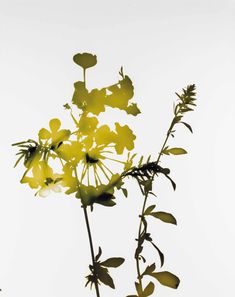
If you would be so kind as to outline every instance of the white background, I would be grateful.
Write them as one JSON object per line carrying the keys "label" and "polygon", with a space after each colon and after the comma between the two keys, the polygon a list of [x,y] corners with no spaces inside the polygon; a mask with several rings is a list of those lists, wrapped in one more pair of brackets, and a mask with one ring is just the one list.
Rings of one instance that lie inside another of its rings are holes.
{"label": "white background", "polygon": [[[196,83],[198,92],[198,108],[186,118],[195,131],[193,135],[180,126],[171,145],[184,147],[190,153],[186,156],[163,157],[161,165],[171,167],[171,175],[178,185],[174,193],[169,183],[162,177],[154,184],[158,197],[153,199],[159,209],[174,213],[178,220],[177,227],[152,220],[150,224],[153,237],[166,255],[165,269],[177,274],[182,280],[178,291],[157,285],[156,295],[160,297],[234,296],[235,235],[234,222],[235,199],[234,190],[234,139],[235,91],[234,84],[235,42],[235,0],[224,0],[132,1],[128,0],[112,1],[44,1],[9,1],[0,0],[0,62],[1,138],[0,155],[1,177],[0,220],[0,279],[1,297],[56,297],[95,296],[95,293],[84,287],[84,277],[88,272],[90,254],[80,202],[76,199],[59,195],[52,195],[45,199],[35,198],[34,193],[30,188],[19,183],[23,170],[22,165],[13,170],[15,150],[10,146],[14,142],[36,137],[39,129],[46,126],[51,118],[60,117],[65,128],[72,123],[62,105],[71,99],[74,81],[81,79],[80,69],[72,62],[72,56],[78,52],[92,52],[98,55],[98,65],[88,73],[89,87],[102,87],[117,81],[120,67],[131,77],[135,86],[135,98],[142,111],[141,115],[128,121],[137,135],[136,153],[157,156],[172,115],[172,105],[176,97],[173,92],[179,91],[188,84]],[[138,218],[142,200],[135,183],[129,181],[129,198],[118,197],[116,208],[97,207],[92,215],[91,221],[96,249],[101,245],[104,252],[104,259],[110,256],[122,256],[126,258],[125,265],[111,272],[116,284],[116,291],[104,286],[100,287],[102,297],[123,296],[134,293],[135,265],[133,257]],[[145,253],[150,261],[158,260],[154,250],[146,248]],[[117,113],[117,120],[124,124],[128,118],[122,113]]]}

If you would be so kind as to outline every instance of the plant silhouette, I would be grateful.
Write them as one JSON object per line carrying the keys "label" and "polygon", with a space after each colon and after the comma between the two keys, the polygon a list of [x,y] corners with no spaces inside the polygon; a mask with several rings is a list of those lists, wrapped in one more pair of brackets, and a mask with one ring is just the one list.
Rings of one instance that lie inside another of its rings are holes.
{"label": "plant silhouette", "polygon": [[[171,147],[167,145],[169,138],[174,136],[176,124],[184,124],[192,132],[191,126],[182,120],[185,113],[192,110],[195,105],[195,86],[191,85],[184,89],[181,95],[177,94],[178,102],[174,108],[174,116],[157,160],[152,161],[149,156],[145,163],[143,155],[138,162],[133,162],[137,155],[132,153],[136,136],[128,125],[123,126],[116,121],[114,130],[110,125],[100,124],[99,115],[106,112],[111,108],[116,108],[124,112],[128,115],[137,116],[140,112],[136,103],[132,101],[134,94],[134,89],[131,79],[120,69],[118,82],[110,86],[88,90],[87,85],[87,70],[97,64],[97,57],[89,53],[78,53],[73,57],[73,61],[82,68],[83,80],[74,83],[74,92],[72,98],[72,104],[67,103],[63,106],[70,114],[74,128],[69,130],[61,126],[61,122],[58,118],[54,118],[49,121],[49,128],[40,128],[37,140],[30,139],[12,144],[20,150],[16,153],[19,157],[15,165],[22,161],[25,168],[21,181],[22,184],[28,184],[30,188],[35,189],[35,196],[45,197],[51,192],[63,192],[67,195],[72,195],[80,201],[83,210],[90,248],[92,262],[89,266],[90,273],[86,277],[86,285],[94,286],[97,297],[101,296],[99,286],[103,284],[115,289],[114,282],[109,272],[109,268],[116,268],[124,263],[124,259],[120,257],[114,257],[102,260],[102,250],[100,246],[96,255],[92,236],[91,227],[89,221],[89,215],[97,204],[107,207],[113,207],[116,203],[116,192],[121,191],[126,197],[129,193],[125,187],[125,179],[131,177],[136,180],[144,199],[139,224],[137,246],[134,257],[136,262],[137,278],[135,285],[137,294],[128,297],[139,296],[143,297],[152,295],[154,291],[154,282],[149,282],[145,288],[143,282],[144,276],[151,276],[163,285],[174,288],[178,288],[179,282],[178,277],[167,271],[157,271],[155,262],[146,266],[141,273],[140,261],[146,262],[143,253],[144,243],[149,242],[157,251],[160,258],[161,268],[164,263],[164,255],[152,239],[148,229],[148,216],[153,217],[167,223],[176,224],[176,220],[173,215],[162,211],[155,211],[155,205],[146,206],[149,195],[155,195],[152,191],[152,185],[154,178],[161,174],[168,178],[175,190],[176,185],[169,175],[171,171],[158,165],[162,155],[178,155],[187,153],[184,149],[177,147]],[[113,173],[112,163],[117,165]],[[54,171],[59,166],[61,170]]]}

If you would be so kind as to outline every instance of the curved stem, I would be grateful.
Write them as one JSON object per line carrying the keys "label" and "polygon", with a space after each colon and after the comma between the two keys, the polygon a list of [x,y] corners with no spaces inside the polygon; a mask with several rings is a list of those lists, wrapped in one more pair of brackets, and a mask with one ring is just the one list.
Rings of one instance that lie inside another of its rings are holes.
{"label": "curved stem", "polygon": [[83,207],[85,219],[88,235],[90,248],[92,260],[93,268],[94,269],[95,283],[96,296],[99,297],[100,297],[98,281],[97,277],[96,268],[96,264],[94,252],[92,237],[90,227],[88,216],[87,209],[86,207]]}

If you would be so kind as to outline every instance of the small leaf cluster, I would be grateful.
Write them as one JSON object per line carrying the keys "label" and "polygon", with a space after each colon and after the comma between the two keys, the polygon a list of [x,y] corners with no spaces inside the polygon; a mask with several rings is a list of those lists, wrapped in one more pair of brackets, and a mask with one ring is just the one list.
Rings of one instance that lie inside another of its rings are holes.
{"label": "small leaf cluster", "polygon": [[97,282],[98,279],[98,284],[100,282],[112,288],[113,289],[115,289],[114,281],[113,280],[109,273],[108,268],[116,268],[123,264],[125,260],[124,258],[118,257],[109,258],[101,262],[100,260],[99,260],[102,254],[102,250],[99,246],[99,250],[98,253],[95,258],[95,261],[93,265],[89,265],[89,268],[91,272],[87,277],[86,287],[89,283],[91,287]]}

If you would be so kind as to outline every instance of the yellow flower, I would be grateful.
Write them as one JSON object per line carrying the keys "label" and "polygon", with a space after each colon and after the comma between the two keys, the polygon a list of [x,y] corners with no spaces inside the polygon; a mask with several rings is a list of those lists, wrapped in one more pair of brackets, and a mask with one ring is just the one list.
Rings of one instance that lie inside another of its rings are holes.
{"label": "yellow flower", "polygon": [[115,148],[117,153],[118,154],[122,154],[124,149],[125,148],[130,151],[133,150],[134,146],[134,141],[136,138],[131,129],[126,125],[125,126],[121,126],[119,123],[115,123],[117,135]]}
{"label": "yellow flower", "polygon": [[119,83],[108,87],[107,90],[112,93],[108,95],[107,94],[105,103],[109,106],[114,108],[118,108],[122,110],[124,110],[129,114],[131,114],[135,116],[140,113],[140,111],[136,103],[133,103],[129,104],[129,102],[132,98],[134,94],[134,87],[133,87],[131,79],[126,75],[124,76],[122,72],[122,80],[119,81]]}
{"label": "yellow flower", "polygon": [[84,82],[79,81],[74,84],[75,89],[72,100],[72,103],[76,105],[78,108],[83,110],[83,112],[90,113],[88,112],[95,114],[95,115],[99,115],[100,113],[105,111],[105,105],[106,91],[105,89],[97,90],[99,89],[94,89],[90,92],[86,89],[85,84]]}
{"label": "yellow flower", "polygon": [[61,190],[59,184],[61,180],[61,176],[57,174],[54,174],[52,168],[44,161],[40,161],[39,163],[32,168],[32,176],[30,176],[24,175],[22,179],[21,178],[21,183],[28,183],[31,188],[36,189],[40,188],[39,189],[37,193],[42,197],[46,197],[50,192],[51,190],[55,192],[60,192]]}
{"label": "yellow flower", "polygon": [[107,146],[108,144],[115,143],[116,137],[115,133],[112,131],[110,129],[108,125],[102,125],[95,131],[94,135],[94,139],[96,143],[98,146],[101,145]]}
{"label": "yellow flower", "polygon": [[82,145],[80,142],[76,141],[71,141],[68,143],[62,143],[59,147],[56,152],[58,155],[60,157],[67,162],[69,162],[74,165],[77,165],[82,159],[84,154],[82,151],[83,146]]}
{"label": "yellow flower", "polygon": [[68,163],[63,166],[63,172],[64,172],[61,176],[62,178],[61,185],[64,187],[68,188],[65,193],[68,194],[70,194],[76,192],[78,189],[78,183],[77,179],[74,175],[74,167],[70,164]]}
{"label": "yellow flower", "polygon": [[98,124],[98,119],[95,117],[89,117],[85,114],[82,114],[78,123],[79,132],[83,135],[87,135],[94,131],[96,128]]}
{"label": "yellow flower", "polygon": [[59,130],[61,125],[61,124],[60,120],[55,118],[55,119],[50,120],[49,125],[51,131],[46,130],[48,129],[42,128],[39,132],[39,139],[48,141],[51,140],[51,149],[55,149],[64,141],[68,139],[71,133],[70,134],[70,130],[64,130],[66,129]]}
{"label": "yellow flower", "polygon": [[[77,106],[80,111],[79,118],[77,119],[68,103],[63,106],[70,111],[70,114],[76,126],[73,133],[66,129],[61,129],[61,123],[59,119],[55,118],[50,120],[49,125],[49,129],[43,128],[38,132],[39,139],[38,143],[32,140],[14,144],[20,147],[19,156],[16,165],[22,158],[27,169],[21,181],[22,183],[26,183],[32,188],[38,190],[39,195],[46,196],[50,190],[57,191],[61,190],[61,186],[65,188],[65,193],[70,194],[76,192],[76,196],[82,200],[83,205],[92,205],[96,203],[108,206],[115,205],[113,193],[115,188],[125,190],[122,186],[121,176],[115,173],[131,168],[134,155],[130,156],[130,153],[126,159],[122,155],[125,149],[129,151],[133,150],[134,146],[134,141],[136,137],[127,125],[122,126],[117,122],[113,131],[107,124],[99,125],[98,115],[106,110],[106,106],[123,110],[128,114],[136,115],[140,112],[136,103],[131,103],[134,93],[134,89],[131,79],[120,70],[121,79],[115,84],[104,88],[88,90],[86,87],[86,69],[94,66],[97,62],[96,56],[88,53],[77,54],[73,58],[74,62],[83,68],[83,75],[84,81],[79,81],[75,82],[72,103]],[[62,167],[62,174],[54,174],[49,164],[53,163]]]}

